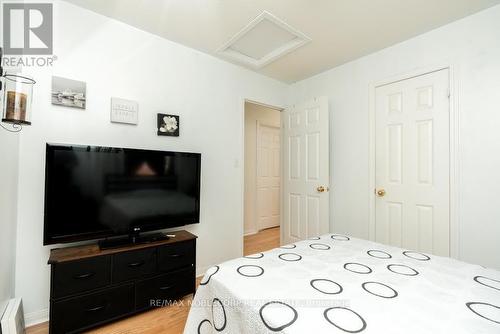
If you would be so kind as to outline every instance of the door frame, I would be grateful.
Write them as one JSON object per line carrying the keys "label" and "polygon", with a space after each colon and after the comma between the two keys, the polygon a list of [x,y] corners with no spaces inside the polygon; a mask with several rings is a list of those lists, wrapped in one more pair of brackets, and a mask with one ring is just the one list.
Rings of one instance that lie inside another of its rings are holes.
{"label": "door frame", "polygon": [[[280,219],[279,228],[282,224],[281,209],[283,193],[282,192],[282,174],[283,169],[282,166],[283,160],[282,149],[281,144],[282,146],[282,135],[281,116],[280,118],[280,126],[278,127],[272,124],[271,124],[257,120],[256,123],[256,158],[255,179],[258,180],[258,175],[259,161],[260,161],[258,153],[258,148],[260,143],[261,137],[260,138],[261,127],[266,127],[276,129],[278,129],[280,134],[280,195],[280,199],[279,203],[280,207]],[[258,188],[257,183],[255,184],[254,199],[256,204],[255,209],[256,213],[260,212],[258,211]],[[256,229],[255,233],[258,233],[260,231],[259,220],[257,215],[255,215],[255,223]]]}
{"label": "door frame", "polygon": [[[240,155],[239,159],[235,163],[236,166],[241,165],[240,178],[241,182],[240,187],[240,203],[241,207],[240,218],[240,253],[242,257],[244,253],[244,241],[245,231],[244,227],[245,215],[245,103],[251,103],[282,112],[287,108],[284,106],[274,105],[270,103],[263,102],[253,99],[242,97],[240,100],[240,132],[241,136]],[[282,211],[283,205],[283,179],[281,176],[280,183],[280,227],[283,225],[283,215]],[[281,168],[283,171],[283,151],[281,148],[280,151]],[[283,137],[282,135],[282,131],[280,131],[280,143],[282,144]],[[283,119],[281,116],[280,125],[280,129],[282,129],[283,123]],[[280,245],[282,240],[282,229],[280,228]]]}
{"label": "door frame", "polygon": [[369,167],[370,193],[369,218],[369,240],[375,241],[375,236],[376,212],[375,208],[376,198],[375,194],[376,180],[375,160],[376,156],[375,152],[376,148],[376,109],[375,105],[376,91],[378,87],[443,70],[448,70],[449,74],[449,111],[450,133],[449,137],[450,149],[450,169],[449,173],[450,179],[450,187],[449,191],[450,199],[449,215],[450,219],[450,229],[449,233],[450,241],[450,257],[457,259],[461,259],[460,244],[460,185],[461,177],[460,170],[461,162],[460,145],[459,90],[458,74],[457,66],[450,63],[436,66],[430,66],[383,79],[374,82],[369,85],[369,123],[370,128]]}

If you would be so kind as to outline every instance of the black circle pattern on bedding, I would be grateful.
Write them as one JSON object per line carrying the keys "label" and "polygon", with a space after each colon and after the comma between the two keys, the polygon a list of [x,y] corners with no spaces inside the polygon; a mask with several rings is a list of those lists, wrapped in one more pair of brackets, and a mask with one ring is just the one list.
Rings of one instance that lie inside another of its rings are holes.
{"label": "black circle pattern on bedding", "polygon": [[[351,333],[359,333],[366,329],[367,325],[366,321],[356,312],[348,308],[344,307],[332,307],[324,310],[324,316],[327,321],[334,326],[339,329],[346,332]],[[347,328],[348,324],[344,324],[340,323],[340,324],[335,320],[335,316],[330,313],[338,313],[338,311],[346,311],[351,313],[359,319],[362,325],[358,328]]]}
{"label": "black circle pattern on bedding", "polygon": [[[297,320],[298,316],[298,312],[291,306],[283,302],[279,301],[272,301],[265,304],[260,308],[259,313],[261,319],[264,325],[270,330],[274,332],[278,332],[290,326]],[[293,311],[293,316],[291,320],[278,326],[272,326],[269,324],[269,320],[266,321],[264,314],[265,309],[269,307],[277,307],[281,308],[281,312],[285,312],[289,310]]]}

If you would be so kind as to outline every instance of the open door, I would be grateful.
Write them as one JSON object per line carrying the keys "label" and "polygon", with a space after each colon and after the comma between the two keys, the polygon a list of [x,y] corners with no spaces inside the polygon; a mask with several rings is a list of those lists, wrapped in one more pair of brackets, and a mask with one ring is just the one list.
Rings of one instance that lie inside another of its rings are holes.
{"label": "open door", "polygon": [[329,232],[329,123],[328,100],[325,96],[305,103],[288,108],[282,114],[283,134],[282,138],[283,156],[283,202],[282,209],[283,225],[282,244],[290,243]]}

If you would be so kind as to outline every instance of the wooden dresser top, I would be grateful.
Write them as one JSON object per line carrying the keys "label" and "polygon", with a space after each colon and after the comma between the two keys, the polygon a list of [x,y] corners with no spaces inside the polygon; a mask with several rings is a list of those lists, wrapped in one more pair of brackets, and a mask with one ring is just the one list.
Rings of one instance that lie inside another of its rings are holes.
{"label": "wooden dresser top", "polygon": [[132,245],[118,248],[108,249],[101,250],[97,244],[98,243],[62,248],[56,248],[51,250],[48,264],[53,264],[77,260],[99,256],[121,253],[127,251],[142,249],[171,244],[184,241],[192,240],[198,237],[184,230],[168,232],[168,233],[176,236],[168,239],[169,240],[164,240],[148,243]]}

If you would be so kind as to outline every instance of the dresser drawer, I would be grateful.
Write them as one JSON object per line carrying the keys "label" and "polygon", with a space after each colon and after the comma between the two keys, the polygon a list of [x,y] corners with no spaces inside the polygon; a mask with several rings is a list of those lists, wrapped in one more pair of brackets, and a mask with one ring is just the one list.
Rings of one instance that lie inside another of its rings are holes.
{"label": "dresser drawer", "polygon": [[103,256],[93,258],[64,263],[61,263],[53,267],[52,287],[53,291],[52,292],[53,298],[60,298],[68,295],[100,288],[110,284],[111,260],[111,256]]}
{"label": "dresser drawer", "polygon": [[193,283],[195,278],[193,269],[189,268],[141,281],[136,283],[136,310],[142,310],[153,307],[161,307],[168,306],[169,299],[170,300],[181,297],[194,292],[194,285]]}
{"label": "dresser drawer", "polygon": [[195,260],[195,244],[191,241],[183,242],[161,247],[158,250],[159,253],[158,258],[159,270],[163,272],[169,271],[180,268],[185,267],[189,267],[193,265]]}
{"label": "dresser drawer", "polygon": [[51,332],[56,334],[69,333],[95,325],[107,320],[128,314],[134,311],[134,284],[128,284],[83,296],[68,299],[53,303],[51,314]]}
{"label": "dresser drawer", "polygon": [[113,256],[113,283],[122,282],[137,278],[154,274],[156,271],[156,249],[147,249],[138,251],[134,251],[118,254]]}

